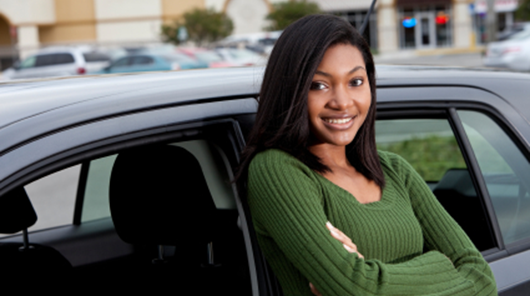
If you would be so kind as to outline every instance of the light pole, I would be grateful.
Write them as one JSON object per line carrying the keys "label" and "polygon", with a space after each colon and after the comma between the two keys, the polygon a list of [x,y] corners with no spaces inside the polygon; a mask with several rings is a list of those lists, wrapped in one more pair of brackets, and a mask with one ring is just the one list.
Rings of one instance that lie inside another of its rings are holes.
{"label": "light pole", "polygon": [[496,41],[497,29],[497,16],[495,10],[495,0],[487,0],[487,13],[486,17],[487,43],[488,43]]}

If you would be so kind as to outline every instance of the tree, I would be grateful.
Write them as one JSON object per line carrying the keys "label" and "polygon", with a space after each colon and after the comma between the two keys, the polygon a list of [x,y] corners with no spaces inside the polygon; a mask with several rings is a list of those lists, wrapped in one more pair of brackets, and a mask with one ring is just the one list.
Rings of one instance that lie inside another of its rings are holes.
{"label": "tree", "polygon": [[518,8],[515,13],[516,20],[521,21],[530,21],[530,0],[521,0]]}
{"label": "tree", "polygon": [[291,1],[279,3],[273,5],[273,11],[267,15],[266,19],[271,21],[271,25],[265,29],[270,31],[281,30],[285,29],[289,25],[299,19],[307,15],[314,14],[322,12],[316,3],[309,3],[305,0],[299,1]]}
{"label": "tree", "polygon": [[203,45],[207,43],[216,41],[230,35],[233,30],[233,24],[230,18],[223,13],[216,12],[212,9],[202,9],[196,8],[183,14],[182,18],[173,22],[173,24],[167,25],[162,25],[162,37],[165,42],[169,42],[177,45],[182,42],[178,37],[179,28],[185,27],[190,40],[194,41],[199,46]]}

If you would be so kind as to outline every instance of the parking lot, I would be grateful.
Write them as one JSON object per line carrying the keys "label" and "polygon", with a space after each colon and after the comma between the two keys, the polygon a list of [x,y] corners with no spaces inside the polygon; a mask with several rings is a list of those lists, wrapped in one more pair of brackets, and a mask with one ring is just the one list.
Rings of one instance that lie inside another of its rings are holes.
{"label": "parking lot", "polygon": [[411,51],[402,51],[397,53],[380,55],[374,55],[376,65],[377,64],[386,64],[409,65],[425,65],[448,66],[471,67],[483,67],[482,58],[482,54],[480,53],[447,54],[423,55],[418,55]]}

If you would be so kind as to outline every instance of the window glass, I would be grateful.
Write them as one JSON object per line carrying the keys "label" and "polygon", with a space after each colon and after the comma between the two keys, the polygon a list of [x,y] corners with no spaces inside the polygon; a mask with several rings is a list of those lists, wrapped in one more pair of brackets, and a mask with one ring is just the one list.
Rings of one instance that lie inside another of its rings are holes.
{"label": "window glass", "polygon": [[122,58],[116,61],[112,66],[113,67],[119,67],[128,66],[129,64],[130,59],[129,57],[126,57]]}
{"label": "window glass", "polygon": [[456,140],[448,121],[444,119],[399,119],[397,120],[378,120],[376,123],[376,141],[378,149],[394,152],[406,159],[427,182],[434,183],[438,182],[449,169],[465,169],[466,165],[463,158]]}
{"label": "window glass", "polygon": [[21,64],[21,68],[30,68],[35,66],[36,58],[36,56],[32,56],[24,60]]}
{"label": "window glass", "polygon": [[37,223],[28,229],[31,231],[64,225],[72,224],[77,190],[80,171],[80,165],[76,165],[54,173],[28,184],[24,187],[38,216]]}
{"label": "window glass", "polygon": [[151,64],[153,63],[153,59],[149,57],[145,56],[136,56],[138,57],[134,57],[132,63],[134,65],[146,65]]}
{"label": "window glass", "polygon": [[110,217],[109,197],[108,196],[110,180],[111,170],[117,155],[113,155],[101,158],[91,161],[89,165],[83,203],[82,222],[94,220],[106,217]]}
{"label": "window glass", "polygon": [[86,62],[108,62],[112,59],[107,55],[102,53],[92,52],[90,53],[84,53],[83,56]]}
{"label": "window glass", "polygon": [[47,66],[52,65],[53,63],[54,55],[52,54],[48,54],[44,55],[38,55],[37,58],[36,63],[36,67]]}
{"label": "window glass", "polygon": [[64,53],[62,54],[54,54],[53,57],[52,64],[56,65],[57,64],[65,64],[74,63],[74,59],[72,55],[68,53]]}
{"label": "window glass", "polygon": [[530,196],[529,191],[530,185],[530,166],[529,162],[506,133],[490,118],[484,114],[478,112],[461,110],[457,113],[461,119],[483,176],[496,214],[504,241],[507,244],[530,237]]}
{"label": "window glass", "polygon": [[[226,164],[228,163],[223,151],[216,146],[204,140],[194,140],[170,144],[184,148],[193,154],[200,163],[207,184],[215,204],[218,209],[235,209],[236,207],[229,176]],[[84,222],[107,217],[110,217],[109,197],[108,195],[112,168],[117,154],[97,159],[90,162],[87,178],[81,221]]]}

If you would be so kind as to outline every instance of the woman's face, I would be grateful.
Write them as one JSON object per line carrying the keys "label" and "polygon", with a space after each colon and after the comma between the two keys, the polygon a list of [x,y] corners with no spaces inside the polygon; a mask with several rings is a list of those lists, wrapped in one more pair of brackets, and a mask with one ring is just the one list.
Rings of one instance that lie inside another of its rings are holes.
{"label": "woman's face", "polygon": [[308,108],[310,128],[317,142],[313,144],[328,144],[338,146],[345,146],[353,141],[356,134],[365,120],[371,104],[371,93],[365,64],[361,52],[353,45],[339,44],[327,49],[324,56],[315,73],[308,96]]}

